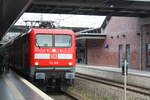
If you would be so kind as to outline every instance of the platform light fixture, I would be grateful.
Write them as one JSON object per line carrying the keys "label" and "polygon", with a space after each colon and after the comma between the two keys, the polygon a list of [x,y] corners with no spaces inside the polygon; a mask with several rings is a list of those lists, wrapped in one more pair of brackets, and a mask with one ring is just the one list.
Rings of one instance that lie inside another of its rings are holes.
{"label": "platform light fixture", "polygon": [[122,37],[126,37],[125,33],[124,35],[123,33]]}
{"label": "platform light fixture", "polygon": [[117,35],[117,38],[119,38],[119,35]]}
{"label": "platform light fixture", "polygon": [[147,36],[148,34],[149,36],[150,32],[146,32]]}
{"label": "platform light fixture", "polygon": [[113,36],[109,37],[112,39],[113,39]]}
{"label": "platform light fixture", "polygon": [[140,33],[135,33],[139,36],[140,36]]}

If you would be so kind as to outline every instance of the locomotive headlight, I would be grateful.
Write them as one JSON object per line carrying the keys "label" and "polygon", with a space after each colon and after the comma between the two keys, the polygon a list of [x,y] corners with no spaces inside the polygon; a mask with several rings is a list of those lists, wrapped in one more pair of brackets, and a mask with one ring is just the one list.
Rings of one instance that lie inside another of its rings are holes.
{"label": "locomotive headlight", "polygon": [[37,62],[35,62],[35,65],[38,66],[40,64]]}
{"label": "locomotive headlight", "polygon": [[68,65],[71,66],[72,64],[72,62],[69,62]]}

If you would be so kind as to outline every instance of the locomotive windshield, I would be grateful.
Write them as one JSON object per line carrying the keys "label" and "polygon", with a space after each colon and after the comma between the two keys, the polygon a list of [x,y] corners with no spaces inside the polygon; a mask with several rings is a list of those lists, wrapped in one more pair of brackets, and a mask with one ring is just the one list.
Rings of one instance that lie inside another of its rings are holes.
{"label": "locomotive windshield", "polygon": [[51,47],[52,45],[52,35],[43,34],[45,35],[41,34],[37,34],[39,35],[36,35],[36,46],[38,46]]}
{"label": "locomotive windshield", "polygon": [[57,35],[43,34],[37,34],[36,37],[35,41],[36,45],[36,46],[41,47],[71,47],[72,44],[71,39],[71,35],[63,35],[57,34]]}
{"label": "locomotive windshield", "polygon": [[55,47],[70,47],[71,45],[71,35],[55,35]]}

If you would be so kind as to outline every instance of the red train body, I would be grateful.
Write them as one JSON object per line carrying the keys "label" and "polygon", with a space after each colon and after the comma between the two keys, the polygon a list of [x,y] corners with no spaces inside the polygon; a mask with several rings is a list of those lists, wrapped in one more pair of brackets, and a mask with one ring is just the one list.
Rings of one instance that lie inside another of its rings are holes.
{"label": "red train body", "polygon": [[75,34],[74,32],[70,30],[60,29],[47,29],[37,28],[33,28],[26,34],[17,38],[12,45],[11,50],[11,64],[16,69],[27,74],[31,77],[37,79],[44,79],[42,80],[50,79],[54,78],[64,80],[70,80],[74,79],[75,75],[76,55],[76,43]]}

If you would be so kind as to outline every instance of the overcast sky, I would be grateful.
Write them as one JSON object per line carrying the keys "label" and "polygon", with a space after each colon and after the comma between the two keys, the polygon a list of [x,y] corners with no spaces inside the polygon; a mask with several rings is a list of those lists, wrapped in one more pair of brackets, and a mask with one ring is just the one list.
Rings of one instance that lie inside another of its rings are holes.
{"label": "overcast sky", "polygon": [[48,14],[32,13],[24,13],[21,17],[17,22],[15,25],[25,25],[25,21],[24,23],[25,20],[40,21],[42,20],[43,21],[55,21],[55,23],[56,25],[62,27],[60,26],[71,27],[83,27],[96,28],[100,27],[103,22],[105,18],[105,16],[94,16],[80,15],[76,15],[60,14]]}

